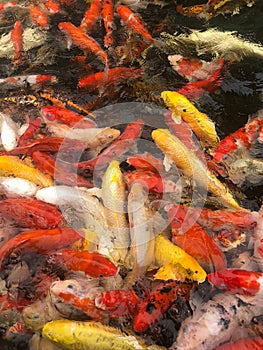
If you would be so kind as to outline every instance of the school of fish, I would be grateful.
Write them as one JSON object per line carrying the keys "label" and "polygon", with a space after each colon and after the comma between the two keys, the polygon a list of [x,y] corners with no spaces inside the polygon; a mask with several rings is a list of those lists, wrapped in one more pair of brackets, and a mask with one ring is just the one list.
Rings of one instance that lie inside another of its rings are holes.
{"label": "school of fish", "polygon": [[[263,110],[247,116],[247,124],[223,138],[211,112],[199,106],[199,99],[219,91],[230,67],[249,57],[263,60],[263,47],[228,32],[220,32],[216,28],[177,34],[168,33],[144,21],[139,11],[173,5],[179,16],[208,20],[222,14],[229,16],[255,4],[256,0],[209,0],[204,4],[188,6],[179,1],[41,0],[36,2],[13,1],[0,3],[0,22],[13,20],[11,31],[0,32],[0,58],[10,66],[10,73],[0,77],[0,324],[2,339],[12,345],[23,340],[30,350],[88,349],[111,350],[169,349],[174,350],[226,350],[245,349],[258,350],[263,348],[263,203],[259,203],[259,210],[251,209],[242,195],[243,186],[260,186],[263,182]],[[145,107],[159,123],[150,125],[142,109],[127,121],[123,110],[122,122],[106,123],[112,111],[103,109],[102,117],[98,108],[119,102],[125,89],[131,92],[146,81],[148,73],[143,63],[151,47],[166,53],[167,67],[183,81],[181,88],[173,89],[168,85],[150,94],[149,102],[156,102],[159,113],[150,104]],[[73,79],[75,94],[88,99],[83,103],[54,93],[62,78],[56,75],[52,59],[52,69],[42,61],[30,68],[30,60],[35,61],[41,46],[50,45],[51,32],[59,38],[56,52],[74,68],[72,72],[63,72],[65,80]],[[186,44],[196,49],[196,57],[184,52]],[[217,46],[212,44],[217,34],[223,41]],[[210,60],[201,55],[208,52],[212,56]]]}

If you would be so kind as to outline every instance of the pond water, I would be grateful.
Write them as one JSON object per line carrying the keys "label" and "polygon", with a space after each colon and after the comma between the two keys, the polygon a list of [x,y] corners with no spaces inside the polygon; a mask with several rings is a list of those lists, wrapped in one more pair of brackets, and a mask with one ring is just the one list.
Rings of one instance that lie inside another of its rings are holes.
{"label": "pond water", "polygon": [[[207,18],[195,16],[190,17],[180,14],[176,9],[175,1],[169,0],[161,1],[137,1],[140,5],[136,10],[155,40],[153,45],[139,35],[131,32],[116,13],[113,34],[115,42],[113,47],[106,48],[103,44],[105,32],[102,21],[98,20],[91,31],[92,37],[103,47],[109,58],[109,67],[132,67],[142,70],[143,74],[131,80],[132,70],[118,85],[100,84],[99,91],[77,88],[78,81],[85,76],[104,70],[105,66],[100,55],[96,56],[74,45],[68,47],[66,36],[57,26],[62,22],[70,22],[79,27],[90,1],[78,0],[61,0],[58,12],[48,16],[49,23],[44,27],[33,21],[33,14],[29,10],[30,1],[18,1],[18,5],[1,10],[1,4],[6,3],[0,0],[0,112],[7,113],[18,123],[22,123],[27,116],[35,118],[44,104],[59,104],[87,116],[87,111],[98,115],[96,120],[99,126],[111,126],[123,131],[129,120],[128,114],[134,116],[127,106],[135,102],[140,103],[150,105],[146,116],[142,117],[146,124],[141,139],[151,143],[147,147],[144,142],[138,149],[151,152],[153,149],[150,133],[154,128],[162,127],[162,120],[158,122],[155,118],[165,106],[160,96],[163,90],[178,90],[187,84],[188,80],[173,69],[168,59],[169,55],[179,54],[208,62],[229,56],[226,51],[222,53],[212,49],[206,51],[198,55],[195,45],[178,46],[178,53],[165,35],[172,34],[189,36],[192,30],[203,32],[213,29],[223,32],[235,32],[233,36],[263,46],[263,2],[256,0],[254,6],[246,6],[244,1],[229,1],[244,4],[237,14],[220,14]],[[238,60],[225,60],[225,68],[222,72],[222,82],[214,91],[202,94],[192,101],[200,111],[207,114],[215,124],[218,137],[222,139],[243,126],[263,108],[263,53],[261,57],[251,53]],[[169,334],[169,318],[179,329],[180,322],[190,314],[190,309],[181,302],[177,310],[173,309],[157,330],[153,329],[144,338],[157,341],[155,331],[159,338],[159,345],[170,347],[176,336]],[[237,186],[225,179],[237,197],[241,205],[251,210],[258,210],[262,203],[263,188],[261,180],[256,183],[245,182]],[[24,54],[13,60],[13,47],[9,36],[17,20],[22,22],[24,39]],[[14,76],[29,76],[37,74],[56,76],[56,81],[49,84],[33,84],[29,81],[23,82],[22,86],[15,85],[3,79]],[[9,342],[0,338],[0,349],[24,350],[29,348],[26,342]],[[255,159],[261,160],[263,152],[262,144],[258,143],[252,155]],[[200,4],[204,1],[177,1],[185,7]],[[35,5],[39,5],[43,9],[46,1],[31,1]],[[206,286],[200,288],[200,294],[205,296]],[[140,52],[135,51],[140,45],[144,46]],[[114,106],[123,103],[119,109]],[[117,72],[112,81],[121,73]],[[229,53],[234,49],[229,45]]]}

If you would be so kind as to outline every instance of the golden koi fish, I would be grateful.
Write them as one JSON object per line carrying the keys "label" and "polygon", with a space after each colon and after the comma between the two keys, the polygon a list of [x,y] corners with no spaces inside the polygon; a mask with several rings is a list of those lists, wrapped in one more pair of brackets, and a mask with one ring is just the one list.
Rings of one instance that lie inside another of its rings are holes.
{"label": "golden koi fish", "polygon": [[110,163],[103,177],[102,184],[102,188],[101,195],[105,209],[105,213],[107,222],[111,231],[112,229],[114,243],[113,244],[114,248],[113,257],[116,261],[123,264],[130,244],[129,230],[128,225],[126,218],[125,211],[125,203],[126,199],[125,188],[125,183],[123,179],[122,173],[119,167],[119,162],[113,159]]}
{"label": "golden koi fish", "polygon": [[37,169],[30,166],[24,164],[18,157],[14,156],[6,156],[2,155],[4,156],[0,156],[0,176],[8,176],[13,175],[13,176],[22,178],[30,181],[42,187],[46,187],[54,185],[53,184],[53,182],[50,176],[44,174],[40,171]]}
{"label": "golden koi fish", "polygon": [[163,91],[161,94],[165,104],[177,118],[183,119],[189,125],[201,142],[208,146],[214,147],[218,144],[219,140],[216,132],[214,123],[212,122],[206,114],[200,112],[186,97],[181,94],[177,92],[171,91]]}
{"label": "golden koi fish", "polygon": [[237,210],[247,210],[239,206],[226,186],[216,178],[216,176],[208,170],[206,166],[196,157],[195,153],[187,149],[187,148],[176,136],[172,135],[168,129],[157,129],[152,132],[152,137],[159,148],[183,171],[185,175],[191,178],[200,186],[204,189],[206,189],[220,199],[220,203],[228,207],[233,208]]}
{"label": "golden koi fish", "polygon": [[[169,270],[171,271],[171,265],[173,265],[175,269],[178,268],[178,271],[181,277],[184,268],[184,277],[200,283],[206,280],[206,272],[193,257],[188,254],[182,249],[174,244],[168,239],[161,235],[156,237],[155,244],[155,257],[156,263],[160,266],[169,266]],[[155,279],[159,275],[155,275]]]}
{"label": "golden koi fish", "polygon": [[86,350],[90,349],[95,350],[128,350],[157,349],[163,349],[165,348],[155,345],[149,346],[141,345],[135,337],[126,335],[117,329],[107,326],[105,326],[98,322],[86,321],[60,320],[56,320],[48,323],[43,327],[42,334],[44,337],[59,345],[63,349],[67,349],[72,350],[76,349],[81,350]]}

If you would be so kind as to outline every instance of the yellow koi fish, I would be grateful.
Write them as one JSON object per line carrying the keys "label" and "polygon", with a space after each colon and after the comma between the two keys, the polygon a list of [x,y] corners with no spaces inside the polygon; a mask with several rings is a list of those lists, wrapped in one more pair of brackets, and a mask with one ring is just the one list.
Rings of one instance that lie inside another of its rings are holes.
{"label": "yellow koi fish", "polygon": [[[176,267],[181,277],[184,270],[185,278],[195,281],[199,283],[204,282],[206,278],[206,272],[193,257],[188,254],[182,249],[174,244],[168,239],[161,235],[156,237],[155,244],[155,260],[158,265],[163,267],[168,266],[171,273],[171,265],[174,266],[175,271],[174,272],[176,275]],[[163,276],[166,276],[164,279],[168,277],[164,272]],[[155,275],[155,278],[158,278],[158,275]],[[161,271],[159,277],[161,277]]]}
{"label": "yellow koi fish", "polygon": [[157,349],[164,349],[164,348],[156,345],[148,346],[139,343],[136,337],[126,335],[117,329],[112,327],[102,325],[101,323],[90,321],[57,320],[47,323],[43,328],[42,333],[43,337],[49,339],[63,349],[76,350],[128,350]]}
{"label": "yellow koi fish", "polygon": [[156,144],[174,163],[177,166],[183,171],[185,175],[193,179],[196,184],[202,187],[202,189],[206,189],[220,199],[220,203],[224,205],[233,209],[240,210],[247,210],[239,206],[226,186],[222,182],[218,180],[214,174],[210,172],[204,164],[196,157],[195,153],[189,150],[176,136],[172,135],[168,129],[157,129],[152,132],[152,137]]}
{"label": "yellow koi fish", "polygon": [[54,185],[53,184],[53,182],[50,176],[44,174],[40,171],[37,169],[27,165],[22,162],[18,157],[14,156],[6,156],[2,155],[4,156],[0,156],[0,176],[13,176],[22,178],[30,181],[42,187],[46,187]]}
{"label": "yellow koi fish", "polygon": [[103,177],[102,184],[101,198],[102,198],[105,209],[105,214],[108,225],[110,230],[112,230],[113,244],[114,248],[113,257],[117,263],[123,264],[128,251],[128,248],[130,244],[129,230],[125,212],[125,204],[126,198],[125,187],[125,183],[123,179],[122,173],[119,167],[119,162],[113,159],[110,163]]}
{"label": "yellow koi fish", "polygon": [[206,114],[200,112],[186,97],[181,94],[177,92],[171,91],[163,91],[161,94],[165,104],[177,118],[183,119],[189,125],[201,142],[208,146],[214,147],[218,144],[219,140],[216,132],[214,123],[212,122]]}

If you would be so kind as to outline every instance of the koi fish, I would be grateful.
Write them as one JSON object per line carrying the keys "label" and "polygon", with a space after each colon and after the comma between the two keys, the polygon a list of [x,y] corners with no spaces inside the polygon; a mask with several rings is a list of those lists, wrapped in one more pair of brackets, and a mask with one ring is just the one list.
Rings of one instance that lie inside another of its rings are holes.
{"label": "koi fish", "polygon": [[163,173],[164,171],[164,167],[161,159],[154,157],[151,153],[147,152],[144,153],[131,156],[128,157],[126,161],[138,170],[146,170],[150,171],[154,173]]}
{"label": "koi fish", "polygon": [[55,14],[59,12],[60,10],[59,4],[56,2],[52,0],[47,0],[44,4],[45,8],[47,9],[50,14]]}
{"label": "koi fish", "polygon": [[118,272],[118,269],[108,258],[97,252],[79,251],[73,249],[67,248],[69,249],[63,249],[57,250],[53,252],[49,252],[47,258],[51,263],[56,265],[61,264],[65,265],[67,269],[74,271],[80,271],[91,277],[96,278],[114,276],[116,276]]}
{"label": "koi fish", "polygon": [[177,91],[179,93],[192,100],[195,99],[199,98],[206,93],[210,93],[214,91],[220,87],[222,83],[223,79],[224,61],[222,58],[220,61],[219,67],[211,73],[211,74],[207,79],[188,83]]}
{"label": "koi fish", "polygon": [[86,171],[90,172],[96,167],[97,170],[102,169],[111,161],[119,157],[129,149],[136,141],[139,138],[143,128],[143,123],[140,119],[136,121],[129,123],[123,133],[109,146],[100,153],[100,155],[90,160],[78,163],[72,163],[72,165],[77,167],[81,172]]}
{"label": "koi fish", "polygon": [[18,5],[17,2],[13,1],[9,2],[4,2],[0,4],[0,11],[6,10],[6,9],[17,6]]}
{"label": "koi fish", "polygon": [[85,13],[83,18],[81,22],[80,28],[88,32],[92,29],[94,25],[100,17],[102,5],[103,0],[93,0],[92,2],[91,0],[90,6],[86,12]]}
{"label": "koi fish", "polygon": [[33,22],[38,25],[42,27],[47,27],[49,23],[49,19],[47,14],[45,10],[43,10],[40,6],[36,6],[32,4],[31,3],[28,7],[30,17]]}
{"label": "koi fish", "polygon": [[63,228],[47,229],[31,231],[23,232],[10,239],[5,245],[1,247],[0,252],[0,268],[3,269],[6,261],[11,254],[19,254],[30,252],[44,253],[52,250],[61,248],[67,246],[76,241],[80,238],[80,233],[68,227]]}
{"label": "koi fish", "polygon": [[202,80],[206,80],[213,71],[218,68],[220,60],[216,59],[209,62],[202,60],[197,57],[188,57],[177,54],[173,55],[168,55],[168,59],[173,69],[180,75],[185,78],[190,82],[198,81]]}
{"label": "koi fish", "polygon": [[32,182],[25,179],[20,178],[16,177],[17,178],[7,177],[0,177],[0,193],[4,193],[6,197],[10,198],[11,197],[32,197],[35,195],[39,188],[37,185]]}
{"label": "koi fish", "polygon": [[247,302],[245,297],[239,298],[238,296],[225,293],[221,293],[216,295],[210,300],[196,309],[191,317],[185,319],[181,325],[176,342],[171,346],[171,350],[195,350],[193,349],[204,350],[215,349],[221,344],[231,339],[231,337],[241,324],[244,326],[250,324],[252,317],[262,313],[261,308],[258,307]]}
{"label": "koi fish", "polygon": [[[79,175],[73,170],[70,167],[67,163],[59,162],[61,161],[55,159],[49,155],[43,152],[37,151],[32,153],[32,157],[37,167],[46,174],[58,182],[66,185],[73,186],[80,186],[90,188],[94,187],[93,184],[83,177],[84,176]],[[53,183],[52,182],[49,186],[51,187]]]}
{"label": "koi fish", "polygon": [[14,224],[24,228],[39,229],[45,229],[57,227],[62,221],[62,215],[55,207],[51,205],[38,200],[32,199],[18,198],[12,199],[8,198],[1,201],[0,211],[0,215],[2,215],[6,218],[12,221]]}
{"label": "koi fish", "polygon": [[247,123],[244,127],[239,128],[238,130],[231,134],[227,136],[222,140],[218,144],[214,151],[212,161],[216,163],[223,162],[231,153],[235,151],[239,148],[242,148],[249,151],[253,143],[256,139],[259,131],[263,124],[263,120],[256,118]]}
{"label": "koi fish", "polygon": [[94,121],[66,108],[54,106],[45,106],[41,108],[41,114],[44,118],[46,120],[50,122],[57,121],[65,124],[71,127],[86,128],[94,128],[96,127],[96,123]]}
{"label": "koi fish", "polygon": [[159,283],[140,305],[138,312],[134,317],[133,323],[133,327],[135,331],[141,333],[146,331],[153,323],[158,321],[174,302],[179,297],[183,298],[188,299],[191,288],[189,284],[181,284],[177,282]]}
{"label": "koi fish", "polygon": [[78,85],[79,88],[84,88],[90,91],[99,91],[100,95],[108,89],[109,87],[118,85],[123,83],[127,83],[128,80],[136,79],[141,76],[143,70],[134,68],[122,67],[117,67],[93,74],[79,80]]}
{"label": "koi fish", "polygon": [[197,108],[184,96],[177,92],[169,91],[163,91],[161,94],[165,104],[172,112],[175,116],[184,120],[191,128],[199,139],[207,145],[211,147],[215,147],[218,143],[219,139],[216,132],[214,123],[212,122],[206,114],[199,112]]}
{"label": "koi fish", "polygon": [[206,189],[212,193],[219,198],[221,203],[228,207],[239,210],[247,211],[238,204],[226,186],[216,178],[216,176],[209,171],[206,167],[195,155],[192,151],[188,150],[184,144],[180,140],[174,136],[166,129],[157,129],[152,132],[152,137],[156,144],[165,154],[169,156],[178,167],[183,171],[185,175],[191,178],[199,185],[204,189]]}
{"label": "koi fish", "polygon": [[146,204],[147,198],[147,194],[143,186],[140,182],[135,182],[131,187],[128,197],[128,214],[130,230],[130,234],[131,246],[127,257],[128,265],[131,265],[131,271],[126,278],[125,283],[126,287],[133,283],[138,279],[143,276],[149,267],[153,263],[155,244],[153,228],[153,218],[154,212],[150,211]]}
{"label": "koi fish", "polygon": [[103,0],[101,13],[104,23],[106,34],[104,37],[104,46],[107,47],[112,47],[114,43],[113,31],[116,27],[114,21],[114,8],[112,0]]}
{"label": "koi fish", "polygon": [[106,65],[108,61],[108,57],[107,54],[94,39],[87,34],[85,34],[81,28],[79,28],[75,27],[72,23],[68,22],[60,22],[58,26],[61,31],[66,33],[70,41],[71,42],[85,52],[91,52],[94,54]]}
{"label": "koi fish", "polygon": [[10,151],[14,149],[16,146],[18,142],[19,136],[19,132],[17,124],[14,122],[10,116],[2,113],[0,113],[0,130],[1,134],[0,137],[0,141],[3,147],[6,151]]}
{"label": "koi fish", "polygon": [[[250,271],[246,270],[230,268],[226,269],[227,268],[220,270],[213,273],[208,274],[207,278],[210,283],[218,288],[226,291],[231,294],[245,295],[250,296],[257,296],[262,295],[263,287],[263,274],[259,272]],[[255,298],[256,303],[257,298]]]}
{"label": "koi fish", "polygon": [[24,30],[23,28],[20,20],[19,20],[17,21],[16,21],[13,29],[11,33],[11,38],[14,48],[14,55],[13,62],[18,65],[21,65],[23,62],[24,51],[23,46],[23,34]]}
{"label": "koi fish", "polygon": [[114,260],[122,264],[124,263],[130,242],[128,223],[126,219],[125,207],[126,197],[126,192],[125,183],[117,160],[112,160],[106,170],[103,176],[102,181],[102,187],[101,196],[105,210],[105,214],[107,222],[111,229],[112,229],[114,250],[113,255]]}
{"label": "koi fish", "polygon": [[2,155],[4,156],[0,156],[0,175],[3,176],[7,176],[11,175],[25,179],[31,181],[37,185],[44,187],[52,186],[53,182],[50,176],[43,174],[42,172],[35,168],[27,165],[17,157],[15,156],[8,156]]}
{"label": "koi fish", "polygon": [[120,135],[120,131],[116,129],[105,127],[107,128],[89,128],[85,129],[79,128],[73,128],[65,124],[57,123],[52,122],[47,124],[47,128],[53,137],[64,138],[81,141],[81,142],[85,143],[85,148],[96,148],[96,152],[98,149],[99,151],[107,146],[113,141]]}
{"label": "koi fish", "polygon": [[194,221],[187,219],[186,213],[183,208],[175,205],[170,208],[168,212],[169,220],[171,225],[172,231],[172,241],[180,247],[187,253],[197,260],[200,265],[207,271],[220,270],[226,268],[226,261],[223,253],[221,249],[201,226]]}
{"label": "koi fish", "polygon": [[141,302],[142,301],[132,289],[129,290],[123,289],[119,290],[111,290],[104,292],[100,293],[100,295],[95,298],[95,304],[97,308],[104,310],[108,312],[110,318],[117,318],[122,317],[133,318]]}
{"label": "koi fish", "polygon": [[9,77],[0,79],[0,84],[4,86],[8,89],[8,88],[13,89],[13,88],[17,89],[17,87],[27,87],[28,85],[33,88],[38,88],[46,85],[55,83],[57,82],[57,78],[55,76],[51,75],[44,75],[38,74],[40,75],[26,75]]}
{"label": "koi fish", "polygon": [[73,140],[69,138],[65,139],[66,138],[50,137],[42,138],[31,140],[22,146],[15,147],[15,148],[5,153],[9,155],[17,155],[21,154],[28,155],[32,155],[33,153],[38,151],[45,152],[55,153],[60,151],[65,152],[73,151],[79,153],[77,152],[83,151],[86,147],[85,143],[81,141],[77,140]]}
{"label": "koi fish", "polygon": [[103,287],[99,286],[98,280],[94,279],[69,279],[71,280],[58,281],[54,282],[50,287],[50,295],[55,297],[63,302],[73,306],[74,307],[79,309],[87,314],[88,316],[97,321],[100,321],[106,318],[106,313],[102,310],[97,308],[95,304],[95,297],[99,294],[103,292]]}
{"label": "koi fish", "polygon": [[185,277],[191,280],[197,281],[198,283],[202,283],[206,278],[206,273],[196,260],[188,254],[182,249],[175,245],[169,240],[160,234],[155,240],[155,259],[158,266],[172,265],[176,268],[178,264],[179,268],[184,271]]}
{"label": "koi fish", "polygon": [[153,345],[149,346],[139,343],[136,337],[127,335],[123,333],[119,330],[113,327],[103,325],[99,322],[85,321],[61,320],[56,320],[45,324],[42,330],[42,336],[63,347],[69,349],[73,347],[81,349],[88,348],[95,350],[102,350],[100,349],[109,350],[113,349],[128,350],[134,350],[153,349],[160,350],[165,348]]}
{"label": "koi fish", "polygon": [[39,333],[34,333],[30,339],[29,342],[29,349],[32,350],[59,350],[62,348],[60,348],[53,343],[47,339],[42,337]]}
{"label": "koi fish", "polygon": [[39,128],[42,122],[42,120],[39,116],[35,119],[30,121],[28,125],[26,130],[24,132],[20,137],[18,141],[18,146],[22,146],[28,142],[28,140],[33,139],[34,136],[36,132]]}
{"label": "koi fish", "polygon": [[216,348],[216,350],[237,350],[241,349],[246,350],[258,350],[262,349],[263,345],[263,338],[256,336],[257,337],[246,338],[242,338],[234,342],[228,343],[226,343]]}
{"label": "koi fish", "polygon": [[195,137],[193,132],[190,126],[183,120],[179,117],[179,118],[172,113],[168,112],[169,113],[165,113],[165,121],[171,132],[185,144],[190,151],[191,149],[202,162],[204,161],[204,154],[199,143]]}
{"label": "koi fish", "polygon": [[151,35],[147,30],[145,27],[143,22],[139,16],[128,8],[127,6],[121,5],[117,7],[116,11],[119,16],[128,27],[132,30],[141,35],[148,41],[149,41],[151,44],[154,40]]}

